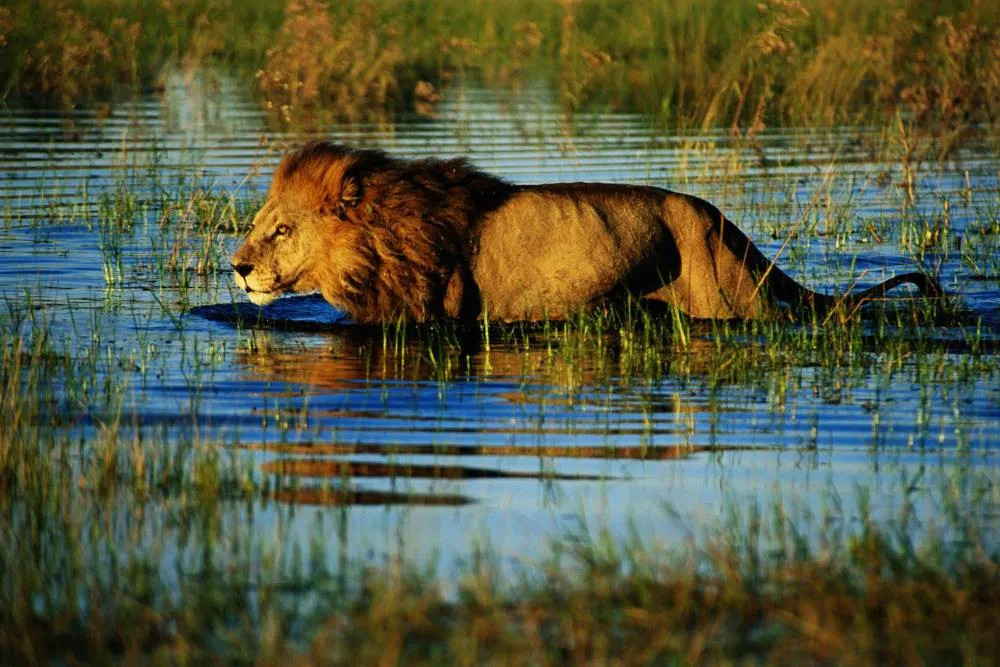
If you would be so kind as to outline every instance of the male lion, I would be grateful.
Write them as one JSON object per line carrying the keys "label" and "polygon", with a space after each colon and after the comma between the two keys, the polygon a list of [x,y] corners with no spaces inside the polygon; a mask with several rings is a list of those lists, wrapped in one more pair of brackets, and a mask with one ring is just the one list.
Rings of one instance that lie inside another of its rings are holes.
{"label": "male lion", "polygon": [[630,295],[675,306],[694,318],[762,318],[776,313],[779,301],[795,310],[826,310],[840,303],[851,309],[905,281],[916,285],[924,296],[941,296],[938,282],[920,273],[901,274],[867,290],[838,299],[803,288],[762,255],[755,245],[713,206],[698,198],[653,187],[584,183],[516,186],[477,170],[461,159],[405,161],[379,151],[354,149],[325,142],[313,142],[286,156],[274,175],[266,203],[256,215],[251,232],[232,260],[236,281],[254,303],[263,306],[282,293],[319,290],[327,301],[361,324],[403,319],[418,322],[447,317],[468,321],[482,316],[501,321],[563,319],[582,309]]}

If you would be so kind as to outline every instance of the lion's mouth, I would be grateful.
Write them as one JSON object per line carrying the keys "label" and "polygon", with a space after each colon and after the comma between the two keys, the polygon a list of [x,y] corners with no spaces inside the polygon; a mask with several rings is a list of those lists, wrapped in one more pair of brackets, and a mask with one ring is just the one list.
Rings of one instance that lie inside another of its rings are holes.
{"label": "lion's mouth", "polygon": [[237,285],[242,288],[251,302],[258,306],[265,306],[271,303],[281,295],[289,291],[294,291],[294,287],[298,280],[298,274],[289,280],[281,281],[279,278],[270,289],[262,290],[251,287],[248,280],[237,273],[236,278]]}
{"label": "lion's mouth", "polygon": [[245,292],[252,303],[261,307],[266,306],[273,302],[277,297],[279,293],[257,291],[247,287]]}

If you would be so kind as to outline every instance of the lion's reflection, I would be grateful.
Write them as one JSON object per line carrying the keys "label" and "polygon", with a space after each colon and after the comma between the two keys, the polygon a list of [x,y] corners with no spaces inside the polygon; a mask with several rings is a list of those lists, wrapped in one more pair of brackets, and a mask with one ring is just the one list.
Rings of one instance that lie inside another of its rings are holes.
{"label": "lion's reflection", "polygon": [[[627,344],[613,338],[584,347],[554,337],[541,346],[526,338],[522,342],[487,345],[476,336],[471,342],[427,332],[347,329],[289,341],[286,336],[257,330],[252,342],[235,356],[246,375],[258,381],[307,387],[317,393],[337,393],[382,383],[414,382],[430,388],[440,383],[497,383],[517,388],[489,394],[492,399],[539,409],[568,404],[606,412],[624,411],[630,425],[619,431],[611,429],[608,446],[574,437],[587,431],[574,425],[568,431],[531,425],[512,427],[510,433],[522,436],[537,432],[539,437],[529,444],[497,444],[497,427],[483,424],[484,443],[442,443],[430,433],[427,442],[382,442],[374,430],[366,441],[341,440],[249,443],[243,447],[274,457],[261,464],[264,472],[295,483],[274,496],[288,502],[338,504],[377,502],[378,493],[365,495],[356,488],[359,482],[400,479],[463,482],[480,479],[532,479],[555,482],[607,479],[607,473],[591,474],[601,459],[664,461],[718,448],[688,444],[681,434],[692,431],[697,414],[718,411],[718,407],[683,399],[676,393],[662,395],[642,389],[648,385],[622,383],[620,379],[629,360]],[[632,444],[642,436],[643,417],[673,413],[668,422],[679,436],[674,444]],[[711,344],[698,343],[685,347],[682,362],[686,373],[711,364]],[[415,493],[399,497],[396,488],[384,503],[459,504],[459,496]],[[552,459],[594,460],[583,473],[554,472]],[[380,420],[385,415],[347,409],[321,411],[325,417]],[[489,464],[490,458],[519,459],[500,468]],[[523,470],[526,456],[549,462]],[[613,402],[606,401],[603,388],[616,385]],[[568,435],[569,441],[555,442],[551,435]],[[313,484],[316,479],[327,480],[323,489]],[[418,423],[410,434],[422,430]]]}
{"label": "lion's reflection", "polygon": [[550,390],[564,391],[604,385],[617,378],[631,376],[641,382],[653,356],[656,374],[703,375],[718,365],[715,346],[710,340],[692,339],[680,350],[656,347],[622,338],[619,334],[568,340],[565,336],[555,335],[548,339],[533,332],[512,334],[499,344],[485,344],[478,331],[461,333],[422,332],[418,329],[344,328],[292,341],[263,329],[254,331],[252,341],[236,352],[236,361],[244,371],[255,379],[304,385],[324,390],[337,390],[357,386],[358,382],[389,381],[444,381],[513,379]]}

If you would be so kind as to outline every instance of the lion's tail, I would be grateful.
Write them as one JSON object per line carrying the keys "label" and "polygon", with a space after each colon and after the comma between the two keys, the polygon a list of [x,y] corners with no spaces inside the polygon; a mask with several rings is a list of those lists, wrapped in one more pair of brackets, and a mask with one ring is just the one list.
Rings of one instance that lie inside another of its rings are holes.
{"label": "lion's tail", "polygon": [[778,298],[787,303],[800,312],[810,312],[824,313],[836,308],[842,308],[848,311],[853,311],[868,301],[888,298],[888,292],[899,285],[907,283],[916,286],[922,298],[938,299],[944,296],[944,292],[938,280],[919,272],[910,272],[892,277],[874,286],[858,292],[853,292],[839,297],[822,294],[809,289],[801,285],[778,268],[774,266],[769,276],[772,289]]}
{"label": "lion's tail", "polygon": [[857,305],[866,300],[886,298],[889,290],[901,284],[908,283],[915,285],[923,298],[941,298],[944,294],[942,287],[937,280],[925,274],[918,272],[911,272],[892,277],[879,284],[860,292],[849,295],[850,300]]}

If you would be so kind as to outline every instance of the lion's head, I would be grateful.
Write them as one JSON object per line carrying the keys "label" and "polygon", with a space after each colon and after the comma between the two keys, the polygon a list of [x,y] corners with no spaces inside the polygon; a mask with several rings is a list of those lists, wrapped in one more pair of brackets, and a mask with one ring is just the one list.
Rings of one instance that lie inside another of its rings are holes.
{"label": "lion's head", "polygon": [[[286,157],[275,173],[266,203],[256,215],[250,233],[232,259],[236,283],[256,305],[266,305],[285,292],[307,292],[319,290],[336,296],[338,290],[334,288],[367,278],[372,269],[371,260],[363,250],[364,227],[347,221],[346,208],[356,206],[358,195],[357,184],[347,173],[352,162],[346,152],[340,155],[304,150]],[[345,310],[347,305],[330,300]]]}
{"label": "lion's head", "polygon": [[359,322],[385,322],[397,317],[422,322],[463,306],[446,305],[445,300],[463,300],[460,285],[456,297],[455,276],[465,269],[470,222],[484,209],[505,198],[509,186],[473,169],[461,160],[398,161],[379,151],[353,149],[324,142],[313,142],[286,156],[275,172],[266,203],[256,215],[251,232],[232,260],[236,283],[256,305],[265,305],[283,293],[320,291],[326,300]]}

